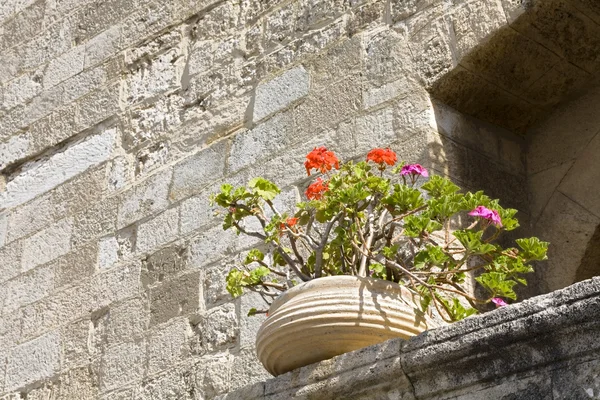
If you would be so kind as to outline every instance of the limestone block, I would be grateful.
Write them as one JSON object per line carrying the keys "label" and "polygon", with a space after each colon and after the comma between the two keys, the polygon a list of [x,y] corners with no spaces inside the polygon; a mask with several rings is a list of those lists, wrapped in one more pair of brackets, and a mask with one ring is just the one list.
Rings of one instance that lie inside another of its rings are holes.
{"label": "limestone block", "polygon": [[88,242],[110,233],[116,229],[117,217],[117,209],[119,202],[117,197],[112,197],[96,203],[85,210],[79,213],[74,216],[73,231],[71,242],[74,247],[79,247]]}
{"label": "limestone block", "polygon": [[21,68],[26,69],[32,69],[62,54],[70,49],[72,45],[72,26],[69,20],[64,20],[50,26],[32,41],[24,43],[23,47],[20,51],[21,64]]}
{"label": "limestone block", "polygon": [[598,188],[597,184],[600,180],[600,160],[598,156],[600,151],[600,135],[598,133],[587,145],[560,183],[558,190],[596,216],[600,216],[600,196],[598,196]]}
{"label": "limestone block", "polygon": [[225,352],[223,352],[201,358],[202,361],[198,367],[198,371],[195,378],[196,382],[201,386],[204,393],[207,398],[215,398],[218,394],[222,394],[228,391],[231,386],[231,372],[233,365],[233,356]]}
{"label": "limestone block", "polygon": [[204,285],[204,291],[203,291],[207,309],[223,303],[229,301],[233,300],[231,296],[226,289],[226,277],[230,270],[238,264],[231,262],[221,262],[223,263],[218,263],[206,269],[203,285]]}
{"label": "limestone block", "polygon": [[154,326],[170,320],[172,318],[196,312],[200,304],[201,290],[200,271],[194,271],[151,288],[149,292],[150,312],[150,326]]}
{"label": "limestone block", "polygon": [[121,28],[119,25],[111,26],[111,27],[87,41],[85,44],[85,49],[84,68],[88,68],[102,62],[118,52],[121,38]]}
{"label": "limestone block", "polygon": [[114,236],[108,236],[100,240],[98,246],[98,268],[101,270],[110,268],[119,261],[119,254],[120,247],[116,237]]}
{"label": "limestone block", "polygon": [[214,66],[214,52],[216,45],[214,40],[207,39],[209,40],[199,40],[194,43],[190,51],[188,65],[189,76],[206,73]]}
{"label": "limestone block", "polygon": [[248,241],[232,232],[232,230],[224,231],[220,225],[207,229],[190,243],[190,247],[189,260],[190,266],[199,267],[201,268],[221,259],[236,253],[258,241]]}
{"label": "limestone block", "polygon": [[265,49],[269,49],[274,48],[293,39],[296,27],[295,24],[296,15],[298,15],[298,3],[293,3],[276,10],[265,17],[265,24],[264,45]]}
{"label": "limestone block", "polygon": [[364,60],[367,81],[373,86],[380,87],[401,77],[406,77],[403,79],[410,79],[414,69],[411,57],[411,53],[409,43],[404,35],[399,34],[392,30],[379,32],[365,38]]}
{"label": "limestone block", "polygon": [[362,117],[357,118],[355,135],[356,147],[359,153],[365,153],[376,147],[387,147],[392,143],[396,141],[397,137],[393,125],[394,114],[391,108],[384,109]]}
{"label": "limestone block", "polygon": [[253,119],[254,122],[260,121],[267,116],[272,114],[285,108],[308,94],[310,86],[310,74],[301,66],[290,70],[275,78],[258,86],[256,90],[254,102]]}
{"label": "limestone block", "polygon": [[148,337],[148,374],[155,374],[170,367],[186,358],[189,352],[187,344],[188,338],[192,333],[191,327],[187,318],[177,318],[172,320],[167,324],[158,326],[151,330]]}
{"label": "limestone block", "polygon": [[0,72],[0,83],[6,82],[16,77],[17,75],[23,60],[21,58],[19,53],[18,55],[16,49],[11,49],[4,52],[3,57],[5,64],[3,64],[3,68]]}
{"label": "limestone block", "polygon": [[77,113],[75,117],[76,129],[81,130],[88,128],[117,114],[121,111],[119,103],[119,88],[116,84],[108,88],[99,89],[93,92],[77,101]]}
{"label": "limestone block", "polygon": [[0,170],[13,163],[20,159],[24,158],[28,151],[30,146],[29,140],[23,135],[13,136],[5,142],[0,143]]}
{"label": "limestone block", "polygon": [[[231,376],[231,391],[245,387],[241,391],[249,399],[253,399],[253,394],[259,398],[263,396],[264,390],[264,384],[260,381],[265,381],[272,378],[272,375],[266,371],[258,359],[254,348],[244,348],[236,356],[232,365]],[[253,386],[249,388],[245,385],[250,385],[256,382],[260,382],[259,387]],[[240,400],[246,398],[241,396]],[[228,400],[230,397],[226,397]]]}
{"label": "limestone block", "polygon": [[83,71],[84,66],[85,46],[81,45],[73,48],[66,53],[51,61],[44,72],[43,86],[46,89],[56,85],[61,82]]}
{"label": "limestone block", "polygon": [[311,83],[313,88],[318,90],[345,79],[346,76],[351,76],[362,69],[363,50],[362,36],[358,35],[348,39],[341,39],[339,43],[334,44],[322,53],[318,53],[314,59],[309,62],[311,73]]}
{"label": "limestone block", "polygon": [[185,235],[208,224],[213,224],[218,220],[214,213],[216,209],[216,206],[211,206],[206,193],[212,193],[217,192],[218,188],[211,189],[209,188],[200,195],[190,198],[181,203],[181,233]]}
{"label": "limestone block", "polygon": [[451,21],[455,37],[455,42],[456,56],[459,61],[463,58],[477,46],[481,45],[488,40],[490,36],[506,24],[506,17],[500,1],[482,2],[467,0],[463,0],[456,3],[451,14],[447,18]]}
{"label": "limestone block", "polygon": [[234,173],[249,165],[271,157],[276,153],[284,149],[294,142],[300,139],[293,129],[293,117],[291,112],[287,112],[278,115],[269,120],[258,125],[254,129],[239,133],[235,136],[228,159],[228,169],[229,173]]}
{"label": "limestone block", "polygon": [[0,287],[2,309],[2,313],[10,313],[25,305],[32,303],[46,296],[51,293],[55,286],[55,272],[52,266],[37,268],[2,284]]}
{"label": "limestone block", "polygon": [[72,369],[61,375],[60,384],[60,388],[57,396],[57,400],[66,400],[78,398],[85,399],[90,399],[97,398],[98,394],[98,381],[99,377],[97,373],[94,369],[87,367],[81,367],[83,368]]}
{"label": "limestone block", "polygon": [[221,306],[216,307],[209,310],[202,316],[202,321],[200,326],[200,330],[202,337],[202,342],[206,351],[212,351],[226,347],[231,347],[235,346],[239,339],[239,324],[235,304],[228,303]]}
{"label": "limestone block", "polygon": [[172,208],[159,215],[153,219],[138,226],[136,244],[136,250],[143,253],[153,249],[160,245],[164,244],[177,238],[179,231],[179,208]]}
{"label": "limestone block", "polygon": [[107,181],[108,190],[112,192],[117,191],[123,188],[129,184],[133,181],[133,171],[134,169],[132,160],[125,156],[114,158],[110,163]]}
{"label": "limestone block", "polygon": [[575,8],[576,8],[586,15],[588,17],[596,22],[596,24],[600,24],[600,7],[596,1],[592,0],[572,0],[571,2]]}
{"label": "limestone block", "polygon": [[28,0],[23,2],[25,6],[18,5],[15,9],[15,16],[4,24],[4,32],[3,39],[0,43],[0,51],[12,47],[21,42],[33,39],[39,31],[39,27],[43,18],[45,7],[44,2]]}
{"label": "limestone block", "polygon": [[179,114],[183,108],[183,99],[179,96],[169,96],[160,98],[151,105],[143,104],[138,107],[133,108],[130,112],[131,119],[130,123],[131,127],[124,132],[124,143],[127,150],[138,147],[145,144],[156,143],[161,136],[166,132],[175,130],[182,122]]}
{"label": "limestone block", "polygon": [[[17,344],[21,336],[21,332],[13,327],[20,325],[21,321],[21,317],[20,313],[10,313],[0,316],[0,352],[10,352],[10,349],[14,348]],[[5,356],[2,360],[6,360]],[[6,363],[2,363],[4,367]],[[5,354],[6,357],[9,354]]]}
{"label": "limestone block", "polygon": [[106,331],[106,342],[110,345],[118,343],[124,340],[132,339],[136,340],[143,337],[147,330],[150,316],[147,299],[143,297],[135,297],[112,305],[111,303]]}
{"label": "limestone block", "polygon": [[542,240],[549,241],[548,260],[544,278],[549,290],[556,290],[572,284],[588,243],[596,228],[600,223],[600,219],[559,192],[555,192],[550,199],[536,225],[536,233]]}
{"label": "limestone block", "polygon": [[76,368],[88,365],[91,362],[97,362],[97,353],[91,342],[94,335],[94,322],[89,318],[86,318],[67,324],[61,329],[61,337],[63,348],[63,364],[69,368]]}
{"label": "limestone block", "polygon": [[50,378],[59,371],[60,367],[61,341],[58,332],[54,331],[22,344],[14,348],[9,356],[6,371],[6,390],[11,391],[25,386],[29,384],[45,378]]}
{"label": "limestone block", "polygon": [[143,260],[141,281],[144,286],[151,286],[173,278],[180,272],[186,269],[187,265],[187,248],[182,246],[171,246],[153,253]]}
{"label": "limestone block", "polygon": [[40,230],[54,222],[53,210],[54,206],[50,194],[45,194],[27,203],[12,210],[10,217],[7,221],[7,241],[11,242],[32,233]]}
{"label": "limestone block", "polygon": [[142,64],[127,78],[125,89],[125,97],[129,104],[134,104],[160,94],[167,91],[179,88],[184,66],[180,51],[177,49],[170,49],[170,50],[154,59],[151,64]]}
{"label": "limestone block", "polygon": [[22,242],[14,242],[0,248],[0,260],[2,260],[2,263],[0,263],[0,282],[3,282],[17,275],[21,272],[21,259],[23,246]]}
{"label": "limestone block", "polygon": [[553,371],[552,378],[552,397],[558,399],[567,399],[573,397],[587,398],[592,398],[600,393],[600,383],[597,378],[600,374],[600,362],[596,359],[587,362],[577,363],[573,362],[563,368]]}
{"label": "limestone block", "polygon": [[25,74],[9,82],[3,89],[3,101],[0,110],[4,111],[8,111],[19,105],[25,104],[41,93],[42,89],[41,78],[42,80],[41,74],[37,71],[30,74]]}
{"label": "limestone block", "polygon": [[73,221],[70,217],[60,221],[40,232],[24,240],[23,245],[23,256],[21,262],[21,270],[25,272],[36,266],[53,260],[60,256],[65,254],[71,250],[71,237],[73,226]]}
{"label": "limestone block", "polygon": [[11,207],[21,204],[55,187],[69,179],[110,158],[115,145],[116,129],[109,129],[82,142],[71,146],[52,156],[47,161],[32,164],[7,184],[6,191],[0,194],[0,208]]}
{"label": "limestone block", "polygon": [[83,43],[100,33],[104,31],[131,13],[134,9],[137,3],[133,1],[128,1],[110,0],[108,1],[95,1],[80,8],[70,15],[69,19],[73,25],[72,32],[74,42],[78,44]]}
{"label": "limestone block", "polygon": [[182,161],[174,166],[173,180],[169,194],[169,199],[176,201],[198,193],[212,182],[224,176],[226,154],[228,145],[226,141],[220,141]]}
{"label": "limestone block", "polygon": [[68,107],[54,111],[45,117],[33,122],[29,127],[29,130],[22,135],[30,142],[28,155],[33,155],[53,146],[71,137],[76,134],[75,123],[75,119],[76,111],[75,107]]}
{"label": "limestone block", "polygon": [[118,219],[117,226],[120,228],[165,209],[169,203],[167,196],[172,173],[172,169],[167,169],[151,176],[134,187],[124,192],[120,197],[121,202],[118,212]]}
{"label": "limestone block", "polygon": [[448,22],[443,18],[436,18],[429,21],[419,30],[410,36],[408,45],[418,74],[427,89],[429,88],[443,76],[456,66],[456,62],[453,55],[454,42],[448,26]]}
{"label": "limestone block", "polygon": [[308,135],[315,135],[325,129],[336,125],[340,122],[348,118],[359,110],[361,106],[362,90],[360,81],[355,77],[351,77],[346,79],[338,84],[334,84],[321,91],[310,96],[301,104],[294,108],[295,129]]}
{"label": "limestone block", "polygon": [[102,374],[100,378],[100,387],[101,391],[106,391],[118,388],[131,381],[141,379],[145,373],[146,342],[142,341],[135,342],[127,342],[113,346],[107,349],[102,358]]}
{"label": "limestone block", "polygon": [[68,253],[50,263],[55,269],[55,287],[57,288],[72,284],[74,282],[83,281],[93,275],[96,271],[96,261],[98,250],[98,246],[94,241],[84,246]]}

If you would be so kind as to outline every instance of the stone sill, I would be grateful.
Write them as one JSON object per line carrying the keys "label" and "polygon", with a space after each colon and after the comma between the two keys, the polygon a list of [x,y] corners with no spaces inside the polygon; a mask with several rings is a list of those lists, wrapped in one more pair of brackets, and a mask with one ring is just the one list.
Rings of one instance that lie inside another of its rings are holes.
{"label": "stone sill", "polygon": [[446,398],[477,399],[485,398],[572,399],[600,397],[600,303],[600,276],[561,290],[462,321],[449,326],[428,331],[409,340],[392,340],[299,369],[218,397],[219,400],[290,399],[434,399]]}

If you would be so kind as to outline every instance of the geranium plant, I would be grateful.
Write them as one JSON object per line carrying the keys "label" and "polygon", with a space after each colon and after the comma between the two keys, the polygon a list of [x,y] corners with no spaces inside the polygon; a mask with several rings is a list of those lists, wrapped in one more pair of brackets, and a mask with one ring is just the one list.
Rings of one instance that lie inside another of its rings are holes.
{"label": "geranium plant", "polygon": [[[461,192],[460,188],[448,179],[440,176],[432,176],[419,164],[397,164],[397,155],[391,149],[375,149],[368,153],[366,161],[341,163],[333,152],[321,146],[309,152],[304,165],[309,176],[315,172],[321,173],[305,190],[306,201],[298,203],[294,211],[279,211],[273,203],[280,191],[276,184],[260,177],[252,179],[246,187],[222,186],[220,192],[212,197],[213,201],[224,209],[224,230],[233,229],[239,234],[249,235],[264,241],[270,257],[258,248],[250,251],[241,265],[231,270],[227,277],[227,289],[234,297],[242,294],[244,288],[260,292],[268,300],[298,283],[326,276],[351,275],[388,280],[401,284],[420,295],[422,312],[433,306],[446,321],[456,321],[476,313],[481,305],[492,302],[498,306],[506,305],[505,299],[516,300],[515,285],[527,283],[522,275],[533,271],[530,261],[545,260],[548,244],[534,237],[516,240],[516,247],[504,248],[495,242],[502,233],[518,227],[515,209],[505,208],[482,192]],[[479,288],[471,290],[465,284],[472,273]],[[256,219],[252,228],[249,219]]]}

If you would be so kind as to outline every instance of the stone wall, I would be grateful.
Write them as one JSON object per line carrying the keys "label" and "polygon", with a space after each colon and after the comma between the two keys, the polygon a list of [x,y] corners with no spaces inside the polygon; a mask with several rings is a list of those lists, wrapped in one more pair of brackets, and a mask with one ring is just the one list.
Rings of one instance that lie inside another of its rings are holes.
{"label": "stone wall", "polygon": [[543,286],[542,291],[556,290],[577,281],[600,275],[600,187],[600,118],[596,105],[600,100],[600,88],[592,84],[590,89],[586,94],[559,106],[549,118],[533,127],[530,132],[527,154],[528,181],[530,190],[530,208],[532,220],[532,230],[552,243],[549,249],[549,260],[546,266],[538,271],[538,279]]}
{"label": "stone wall", "polygon": [[488,399],[526,399],[530,400],[565,399],[596,399],[600,394],[600,347],[597,338],[600,333],[600,278],[595,278],[562,290],[459,322],[449,326],[432,330],[405,341],[401,339],[392,340],[299,369],[219,397],[220,400],[283,400],[292,398],[302,400],[357,399],[396,400],[439,399],[471,400]]}
{"label": "stone wall", "polygon": [[469,189],[486,188],[527,215],[528,209],[522,138],[496,126],[466,116],[430,98],[427,89],[498,28],[511,21],[518,6],[509,1],[257,0],[5,0],[0,3],[0,334],[0,399],[187,399],[210,398],[267,377],[254,357],[254,335],[261,318],[244,318],[252,298],[231,299],[224,289],[224,272],[253,242],[223,232],[208,203],[208,196],[224,181],[240,184],[259,174],[283,186],[282,208],[300,197],[308,181],[301,168],[304,155],[315,146],[327,145],[344,159],[360,158],[375,146],[390,146],[404,159],[450,176]]}

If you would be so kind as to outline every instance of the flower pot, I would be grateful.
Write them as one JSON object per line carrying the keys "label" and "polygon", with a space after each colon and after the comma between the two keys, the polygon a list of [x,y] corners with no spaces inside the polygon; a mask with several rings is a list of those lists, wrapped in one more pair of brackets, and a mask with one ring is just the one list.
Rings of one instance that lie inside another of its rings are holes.
{"label": "flower pot", "polygon": [[335,276],[316,279],[296,286],[284,293],[274,301],[270,308],[268,317],[258,331],[256,343],[258,357],[266,369],[275,376],[282,374],[291,370],[394,338],[408,338],[438,325],[418,310],[419,297],[398,284],[382,280],[352,276]]}

